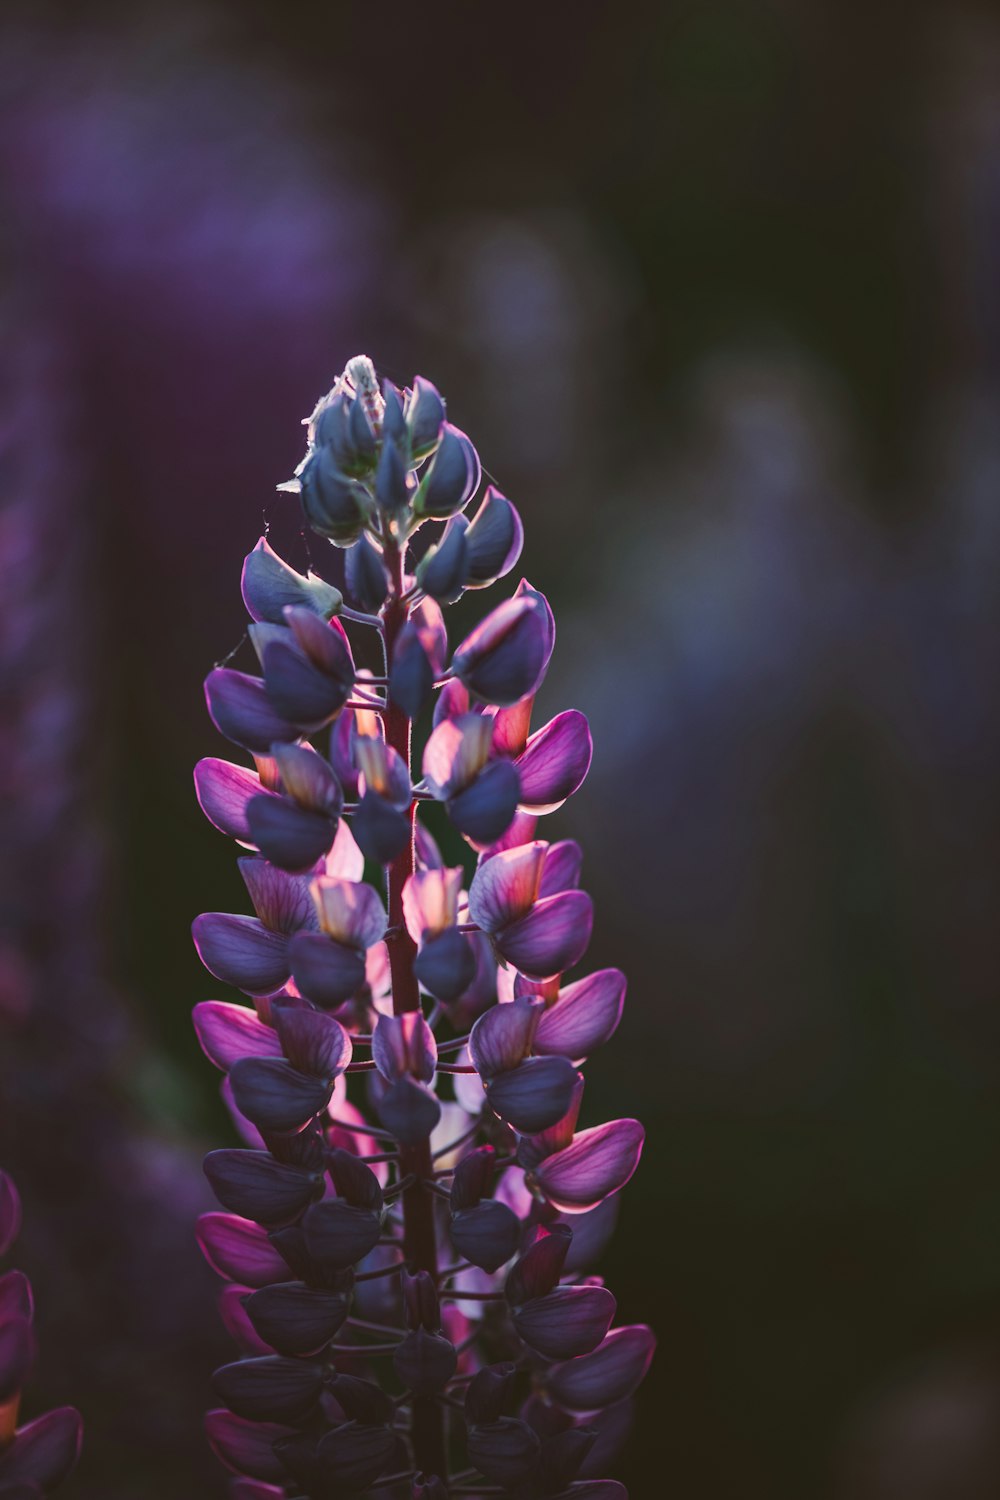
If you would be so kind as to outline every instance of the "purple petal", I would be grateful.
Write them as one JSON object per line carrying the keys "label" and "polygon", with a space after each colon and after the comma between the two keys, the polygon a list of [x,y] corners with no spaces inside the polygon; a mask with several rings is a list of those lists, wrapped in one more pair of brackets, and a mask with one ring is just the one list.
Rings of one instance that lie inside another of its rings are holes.
{"label": "purple petal", "polygon": [[249,1293],[246,1287],[231,1283],[222,1288],[218,1301],[220,1319],[228,1334],[235,1342],[241,1353],[249,1355],[262,1355],[276,1352],[274,1347],[264,1342],[256,1332],[247,1314],[244,1304]]}
{"label": "purple petal", "polygon": [[209,713],[217,728],[226,738],[250,750],[266,753],[274,742],[296,740],[301,732],[279,713],[272,704],[262,680],[229,668],[216,668],[205,680],[205,692]]}
{"label": "purple petal", "polygon": [[476,1070],[485,1079],[490,1079],[497,1075],[516,1068],[531,1052],[535,1033],[544,1006],[541,1001],[524,998],[493,1007],[476,1021],[469,1038],[469,1051]]}
{"label": "purple petal", "polygon": [[611,968],[598,971],[571,984],[561,991],[557,1003],[546,1011],[539,1022],[533,1051],[541,1055],[559,1055],[574,1059],[583,1058],[611,1037],[619,1024],[626,992],[626,978],[620,970]]}
{"label": "purple petal", "polygon": [[616,1302],[611,1292],[601,1286],[557,1287],[545,1296],[531,1300],[513,1313],[513,1321],[519,1335],[527,1344],[548,1359],[568,1359],[586,1354],[596,1349],[606,1335],[616,1310]]}
{"label": "purple petal", "polygon": [[256,913],[265,927],[272,932],[289,935],[303,928],[315,929],[319,926],[316,911],[310,892],[310,879],[280,870],[262,858],[249,856],[237,860],[238,868],[246,886]]}
{"label": "purple petal", "polygon": [[378,1213],[370,1209],[351,1204],[342,1199],[327,1198],[311,1207],[306,1214],[303,1223],[306,1245],[311,1256],[324,1267],[339,1270],[353,1266],[372,1250],[378,1242],[381,1232],[381,1223]]}
{"label": "purple petal", "polygon": [[467,689],[456,677],[447,681],[441,689],[436,700],[433,715],[433,724],[435,728],[446,719],[454,719],[470,712],[470,699]]}
{"label": "purple petal", "polygon": [[570,890],[539,900],[527,914],[503,929],[496,937],[496,945],[503,957],[522,973],[537,979],[550,978],[573,966],[583,955],[589,943],[593,920],[592,900],[584,891]]}
{"label": "purple petal", "polygon": [[535,839],[538,819],[533,815],[518,811],[507,830],[485,853],[491,857],[496,854],[531,842]]}
{"label": "purple petal", "polygon": [[423,776],[429,788],[438,799],[447,799],[469,786],[487,764],[492,736],[492,724],[489,718],[480,714],[467,712],[458,717],[442,719],[428,739],[422,761]]}
{"label": "purple petal", "polygon": [[565,890],[577,888],[580,883],[583,855],[581,848],[575,840],[562,840],[548,846],[538,894],[542,897],[553,895]]}
{"label": "purple petal", "polygon": [[73,1407],[61,1407],[48,1412],[17,1430],[13,1439],[0,1456],[0,1474],[5,1485],[20,1482],[37,1485],[45,1491],[55,1487],[72,1471],[79,1455],[82,1439],[82,1421],[79,1413]]}
{"label": "purple petal", "polygon": [[352,830],[356,841],[366,857],[374,863],[385,866],[393,862],[409,843],[411,834],[410,817],[374,791],[366,790],[359,805],[352,818]]}
{"label": "purple petal", "polygon": [[225,1072],[241,1057],[281,1056],[281,1047],[276,1031],[261,1022],[255,1011],[245,1006],[218,1001],[207,1001],[196,1004],[193,1011],[193,1021],[200,1044],[208,1059]]}
{"label": "purple petal", "polygon": [[486,932],[495,933],[529,912],[537,898],[547,846],[540,840],[489,856],[478,865],[469,890],[469,912],[473,921]]}
{"label": "purple petal", "polygon": [[33,1297],[30,1283],[25,1274],[17,1270],[13,1270],[0,1277],[0,1327],[9,1318],[18,1317],[31,1321],[33,1314]]}
{"label": "purple petal", "polygon": [[512,1306],[520,1306],[534,1299],[546,1296],[557,1285],[566,1260],[573,1235],[572,1229],[564,1225],[556,1225],[548,1232],[542,1231],[513,1267],[507,1279],[504,1290],[508,1301]]}
{"label": "purple petal", "polygon": [[620,1200],[617,1195],[609,1198],[592,1210],[571,1216],[569,1223],[573,1231],[573,1238],[565,1265],[567,1275],[588,1269],[598,1261],[613,1235],[618,1220]]}
{"label": "purple petal", "polygon": [[491,612],[461,644],[453,659],[452,668],[474,698],[507,708],[536,691],[543,677],[550,652],[548,646],[549,628],[545,612],[534,595],[523,595],[506,601]]}
{"label": "purple petal", "polygon": [[315,1289],[298,1282],[289,1282],[268,1287],[255,1292],[247,1299],[246,1310],[249,1321],[260,1338],[280,1354],[301,1356],[318,1352],[333,1338],[346,1321],[350,1307],[350,1295],[319,1288]]}
{"label": "purple petal", "polygon": [[269,1226],[281,1225],[296,1217],[321,1190],[321,1179],[318,1173],[277,1161],[266,1151],[225,1148],[209,1152],[204,1161],[204,1170],[220,1203],[231,1212]]}
{"label": "purple petal", "polygon": [[290,605],[305,606],[326,619],[338,611],[342,603],[342,597],[337,589],[314,574],[302,576],[276,553],[265,537],[261,537],[256,546],[246,557],[241,578],[241,593],[248,612],[254,620],[284,624],[283,609]]}
{"label": "purple petal", "polygon": [[288,1265],[271,1243],[265,1231],[255,1223],[231,1214],[211,1212],[200,1216],[196,1231],[199,1244],[205,1259],[220,1276],[253,1288],[288,1279]]}
{"label": "purple petal", "polygon": [[494,1273],[516,1253],[521,1237],[521,1222],[508,1206],[494,1199],[485,1199],[476,1205],[459,1210],[452,1217],[449,1231],[453,1245],[458,1255],[489,1273]]}
{"label": "purple petal", "polygon": [[291,798],[302,807],[314,813],[323,813],[335,819],[340,815],[343,803],[343,792],[330,763],[310,746],[295,744],[275,744],[273,754],[284,789]]}
{"label": "purple petal", "polygon": [[22,1315],[15,1315],[4,1321],[0,1328],[0,1403],[6,1403],[22,1389],[30,1373],[35,1357],[36,1349],[34,1336],[30,1320]]}
{"label": "purple petal", "polygon": [[279,1003],[272,1005],[272,1016],[285,1055],[293,1066],[302,1072],[324,1080],[331,1080],[344,1071],[352,1058],[352,1042],[344,1027],[334,1018],[301,1005]]}
{"label": "purple petal", "polygon": [[380,1074],[391,1084],[406,1076],[429,1083],[434,1075],[437,1058],[437,1048],[435,1038],[422,1012],[417,1010],[397,1015],[379,1015],[372,1038],[372,1057]]}
{"label": "purple petal", "polygon": [[555,1367],[550,1373],[549,1386],[551,1393],[560,1404],[575,1412],[603,1409],[631,1395],[642,1381],[651,1363],[656,1346],[655,1336],[646,1325],[630,1325],[613,1330],[594,1352]]}
{"label": "purple petal", "polygon": [[363,879],[364,871],[364,857],[357,845],[346,819],[342,819],[339,824],[333,846],[325,860],[325,872],[329,877],[346,879],[356,883]]}
{"label": "purple petal", "polygon": [[323,1386],[323,1368],[319,1365],[275,1355],[270,1355],[233,1363],[216,1370],[213,1377],[213,1384],[219,1395],[236,1414],[252,1421],[298,1421],[308,1416],[318,1401]]}
{"label": "purple petal", "polygon": [[239,1111],[262,1131],[284,1133],[297,1132],[329,1104],[332,1091],[332,1080],[324,1080],[300,1072],[283,1058],[244,1057],[235,1062],[229,1075],[234,1099]]}
{"label": "purple petal", "polygon": [[205,967],[218,979],[250,994],[266,995],[280,988],[287,980],[290,972],[287,953],[287,940],[283,934],[270,931],[256,918],[237,914],[207,913],[196,918],[192,928],[195,945]]}
{"label": "purple petal", "polygon": [[322,933],[298,932],[291,940],[288,951],[291,971],[300,993],[321,1007],[332,1009],[353,996],[365,981],[366,970],[364,952],[338,942]]}
{"label": "purple petal", "polygon": [[266,644],[263,651],[263,668],[267,699],[280,719],[298,727],[292,735],[273,735],[274,740],[297,738],[302,731],[312,732],[321,728],[343,707],[349,694],[349,688],[325,672],[312,661],[294,643],[277,640]]}
{"label": "purple petal", "polygon": [[283,612],[285,623],[290,629],[297,645],[312,664],[331,680],[337,683],[346,698],[355,680],[355,667],[348,637],[342,624],[337,618],[324,622],[312,610],[289,605]]}
{"label": "purple petal", "polygon": [[460,867],[419,870],[407,880],[403,890],[403,910],[406,927],[413,940],[419,944],[453,926],[457,920],[459,896],[463,881],[464,870]]}
{"label": "purple petal", "polygon": [[214,1455],[227,1467],[240,1475],[252,1475],[254,1479],[275,1479],[279,1481],[288,1478],[288,1472],[274,1450],[274,1445],[280,1438],[292,1436],[292,1428],[282,1427],[274,1422],[247,1422],[247,1418],[220,1409],[205,1416],[205,1433]]}
{"label": "purple petal", "polygon": [[5,1254],[19,1234],[22,1222],[22,1214],[20,1198],[12,1178],[6,1173],[0,1170],[0,1255]]}
{"label": "purple petal", "polygon": [[518,560],[523,546],[523,526],[516,508],[491,485],[487,488],[482,502],[472,522],[466,539],[469,558],[467,586],[471,588],[486,587],[508,573]]}
{"label": "purple petal", "polygon": [[487,848],[501,838],[509,828],[516,813],[520,791],[518,772],[513,763],[507,760],[496,760],[485,766],[472,784],[447,801],[448,816],[455,827],[479,848]]}
{"label": "purple petal", "polygon": [[437,999],[447,1004],[453,1003],[465,995],[477,975],[477,958],[470,936],[454,927],[444,930],[439,936],[431,938],[423,944],[414,962],[414,970],[421,986]]}
{"label": "purple petal", "polygon": [[510,1490],[522,1483],[536,1466],[541,1450],[540,1440],[535,1432],[523,1422],[515,1418],[501,1417],[493,1422],[473,1425],[468,1429],[467,1448],[470,1461],[490,1481]]}
{"label": "purple petal", "polygon": [[[486,1085],[487,1100],[496,1114],[521,1134],[534,1135],[551,1127],[563,1118],[572,1100],[579,1075],[571,1062],[563,1057],[539,1057],[527,1059],[512,1071],[501,1073]],[[504,1006],[497,1009],[508,1010],[512,1006]]]}
{"label": "purple petal", "polygon": [[414,500],[414,507],[420,514],[443,519],[461,511],[475,492],[482,475],[477,453],[468,436],[449,423],[444,421],[434,457],[423,473],[420,485]]}
{"label": "purple petal", "polygon": [[554,615],[547,598],[541,591],[534,589],[526,579],[522,578],[513,597],[517,599],[528,597],[536,601],[543,613],[545,620],[545,629],[546,651],[543,672],[547,667],[553,653],[556,636],[556,629]]}
{"label": "purple petal", "polygon": [[524,750],[527,743],[534,700],[533,696],[527,696],[511,707],[498,709],[492,718],[493,729],[492,738],[492,754],[513,757],[519,756]]}
{"label": "purple petal", "polygon": [[364,950],[381,941],[389,923],[380,897],[371,885],[323,876],[312,882],[311,889],[318,913],[321,929],[339,942]]}
{"label": "purple petal", "polygon": [[419,1145],[429,1137],[441,1118],[441,1105],[437,1097],[427,1085],[408,1076],[404,1076],[391,1084],[379,1098],[377,1104],[378,1115],[383,1125],[402,1145]]}
{"label": "purple petal", "polygon": [[248,802],[253,797],[265,794],[259,775],[248,768],[233,764],[217,758],[204,758],[195,766],[194,776],[197,799],[207,818],[220,831],[244,844],[252,844],[246,812]]}
{"label": "purple petal", "polygon": [[322,1493],[331,1495],[355,1495],[369,1487],[392,1463],[397,1454],[397,1437],[389,1428],[350,1422],[329,1432],[321,1440],[317,1453],[319,1472],[332,1482]]}
{"label": "purple petal", "polygon": [[332,817],[300,807],[289,799],[265,794],[251,799],[247,807],[247,818],[252,841],[268,861],[285,872],[300,873],[310,871],[332,846],[337,824]]}
{"label": "purple petal", "polygon": [[520,805],[523,809],[540,815],[556,810],[585,780],[592,758],[592,741],[587,718],[577,710],[568,710],[558,715],[529,738],[522,754],[518,757],[517,764],[521,779]]}
{"label": "purple petal", "polygon": [[593,1209],[605,1198],[618,1191],[628,1182],[637,1167],[644,1141],[643,1126],[635,1119],[621,1119],[578,1133],[568,1147],[549,1156],[537,1168],[534,1175],[546,1198],[559,1210],[570,1213]]}
{"label": "purple petal", "polygon": [[565,1149],[572,1143],[579,1115],[584,1089],[583,1074],[579,1074],[570,1104],[565,1116],[553,1126],[519,1143],[518,1154],[519,1161],[527,1169],[535,1166],[547,1157]]}

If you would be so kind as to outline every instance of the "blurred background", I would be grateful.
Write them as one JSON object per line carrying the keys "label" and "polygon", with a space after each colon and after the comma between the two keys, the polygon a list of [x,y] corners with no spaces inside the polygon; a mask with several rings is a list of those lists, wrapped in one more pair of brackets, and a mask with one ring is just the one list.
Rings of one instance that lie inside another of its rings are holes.
{"label": "blurred background", "polygon": [[828,0],[510,6],[212,3],[51,6],[37,0],[0,21],[0,681],[3,685],[0,871],[0,1161],[20,1182],[27,1221],[15,1258],[35,1279],[43,1354],[28,1408],[75,1400],[87,1419],[85,1455],[66,1500],[223,1496],[225,1480],[200,1437],[210,1371],[229,1349],[191,1230],[207,1199],[199,1156],[232,1135],[188,1014],[213,989],[187,938],[195,912],[244,905],[229,846],[199,816],[189,774],[200,754],[223,753],[203,711],[202,676],[241,639],[240,563],[268,519],[294,549],[293,501],[273,492],[302,456],[301,420],[351,355],[363,350],[400,383],[427,374],[527,523],[524,572],[553,599],[561,633],[541,708],[583,707],[598,745],[589,783],[545,831],[582,837],[598,918],[590,960],[630,972],[625,1024],[589,1069],[587,1124],[620,1112],[643,1116],[650,1141],[604,1266],[624,1321],[652,1320],[662,1341],[619,1472],[634,1496],[731,1500],[990,1500],[1000,1492],[1000,1018],[997,1002],[1000,787],[1000,12],[955,1],[848,8]]}

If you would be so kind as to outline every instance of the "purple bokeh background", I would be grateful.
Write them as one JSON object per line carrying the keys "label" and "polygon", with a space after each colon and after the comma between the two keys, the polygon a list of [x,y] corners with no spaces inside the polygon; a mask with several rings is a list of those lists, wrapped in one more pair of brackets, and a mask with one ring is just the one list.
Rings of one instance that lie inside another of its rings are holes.
{"label": "purple bokeh background", "polygon": [[606,1263],[625,1318],[654,1321],[662,1344],[620,1472],[633,1492],[877,1500],[989,1500],[1000,1488],[1000,1204],[994,1162],[1000,1127],[996,845],[1000,797],[1000,423],[1000,27],[985,8],[935,4],[850,18],[831,2],[491,14],[245,7],[4,13],[0,70],[0,474],[0,667],[5,785],[0,804],[0,1163],[18,1179],[27,1212],[18,1258],[36,1282],[42,1357],[28,1409],[73,1400],[87,1420],[84,1456],[67,1498],[225,1494],[199,1425],[226,1342],[190,1227],[207,1200],[199,1155],[229,1130],[187,1018],[208,991],[186,934],[193,913],[239,897],[233,860],[197,816],[189,767],[211,744],[200,680],[242,637],[238,566],[263,527],[301,563],[293,505],[273,491],[301,456],[300,420],[349,355],[363,349],[394,379],[427,373],[526,520],[526,575],[553,598],[561,633],[537,721],[571,701],[590,714],[597,747],[591,780],[555,824],[583,838],[598,917],[590,960],[628,969],[630,994],[617,1046],[591,1066],[594,1117],[636,1112],[651,1138]]}

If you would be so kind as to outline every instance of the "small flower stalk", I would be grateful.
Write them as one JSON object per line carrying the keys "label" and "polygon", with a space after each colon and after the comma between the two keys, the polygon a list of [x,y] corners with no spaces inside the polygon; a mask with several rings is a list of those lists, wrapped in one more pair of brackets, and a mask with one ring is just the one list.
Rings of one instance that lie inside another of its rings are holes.
{"label": "small flower stalk", "polygon": [[[0,1500],[39,1500],[53,1491],[69,1474],[77,1461],[82,1438],[82,1423],[79,1413],[72,1407],[56,1408],[24,1424],[20,1421],[22,1392],[30,1379],[37,1353],[33,1324],[34,1302],[31,1285],[24,1273],[14,1268],[0,1274]],[[2,1262],[20,1232],[22,1217],[20,1198],[12,1178],[0,1170],[0,1258]]]}
{"label": "small flower stalk", "polygon": [[[524,580],[454,646],[443,613],[464,594],[507,579],[522,552],[523,530],[516,508],[491,484],[482,494],[478,453],[425,378],[400,391],[357,357],[308,419],[308,452],[293,481],[309,529],[346,551],[345,594],[314,572],[299,573],[262,538],[244,562],[242,582],[257,670],[214,669],[205,685],[211,719],[244,758],[201,760],[194,778],[206,817],[241,847],[238,863],[253,912],[199,915],[193,938],[207,970],[246,999],[204,1001],[194,1022],[245,1145],[211,1152],[204,1167],[221,1207],[199,1223],[202,1252],[225,1281],[220,1307],[239,1354],[213,1376],[221,1405],[206,1418],[210,1444],[232,1472],[235,1500],[366,1495],[432,1500],[494,1492],[553,1500],[615,1500],[625,1489],[605,1474],[628,1429],[630,1401],[654,1354],[654,1336],[646,1326],[615,1326],[616,1301],[592,1268],[615,1224],[617,1195],[638,1167],[644,1132],[635,1119],[586,1124],[583,1062],[616,1031],[626,985],[618,969],[579,973],[594,919],[577,843],[541,837],[544,819],[579,788],[590,766],[587,719],[571,709],[534,728],[531,707],[555,647],[555,625],[546,597]],[[447,864],[424,818],[436,802],[476,860]],[[380,670],[355,665],[364,631],[381,647]]]}

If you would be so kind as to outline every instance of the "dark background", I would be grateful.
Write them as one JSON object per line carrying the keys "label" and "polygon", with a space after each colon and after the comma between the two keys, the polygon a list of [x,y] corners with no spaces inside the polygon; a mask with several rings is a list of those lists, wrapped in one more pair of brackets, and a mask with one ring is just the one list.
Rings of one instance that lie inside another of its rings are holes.
{"label": "dark background", "polygon": [[203,1148],[231,1138],[188,1014],[212,989],[186,936],[195,912],[243,903],[230,850],[197,814],[189,771],[199,754],[224,753],[202,710],[201,678],[242,636],[238,567],[267,518],[294,543],[288,500],[273,495],[302,454],[301,417],[359,349],[401,383],[420,371],[435,381],[526,522],[525,573],[553,599],[561,634],[541,707],[587,710],[598,745],[588,785],[545,829],[582,837],[598,918],[590,959],[630,972],[626,1023],[588,1069],[588,1124],[618,1112],[642,1116],[650,1139],[604,1267],[625,1321],[653,1321],[661,1344],[619,1472],[636,1500],[668,1493],[712,1500],[989,1500],[1000,1492],[1000,1013],[997,1009],[1000,477],[1000,13],[959,3],[850,7],[824,0],[684,4],[388,5],[4,6],[0,39],[0,508],[3,801],[0,866],[0,1159],[21,1183],[27,1223],[15,1256],[36,1280],[43,1356],[25,1410],[75,1400],[88,1422],[84,1458],[66,1500],[222,1495],[223,1481],[199,1434],[210,1370],[228,1350],[192,1237]]}

